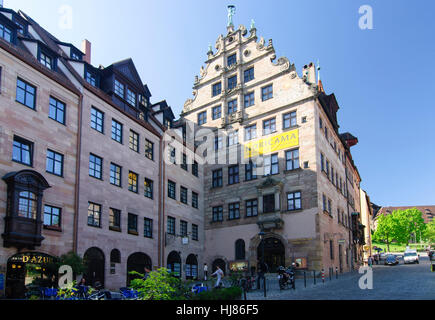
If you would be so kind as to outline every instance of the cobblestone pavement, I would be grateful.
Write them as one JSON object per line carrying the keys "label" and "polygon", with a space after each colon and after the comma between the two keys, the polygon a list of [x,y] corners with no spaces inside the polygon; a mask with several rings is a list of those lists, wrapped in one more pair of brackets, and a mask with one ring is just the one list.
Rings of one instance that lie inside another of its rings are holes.
{"label": "cobblestone pavement", "polygon": [[[265,299],[270,300],[435,300],[435,272],[430,272],[430,260],[425,256],[420,258],[420,264],[404,265],[402,259],[399,265],[391,266],[377,265],[373,266],[373,289],[369,289],[363,290],[359,288],[359,280],[362,274],[355,272],[339,275],[339,280],[334,277],[330,281],[328,275],[325,276],[325,283],[318,279],[315,286],[312,278],[307,279],[307,288],[304,288],[304,279],[296,279],[296,290],[286,290],[280,291],[277,285],[269,284],[270,288],[267,292],[267,297],[264,298],[264,291],[256,291],[247,293],[247,300],[261,300]],[[268,279],[269,282],[279,282],[275,279]]]}

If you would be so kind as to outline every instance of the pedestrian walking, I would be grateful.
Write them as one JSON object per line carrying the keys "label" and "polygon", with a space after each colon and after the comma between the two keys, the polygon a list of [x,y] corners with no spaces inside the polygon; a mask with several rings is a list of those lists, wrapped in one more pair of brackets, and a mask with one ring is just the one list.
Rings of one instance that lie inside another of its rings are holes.
{"label": "pedestrian walking", "polygon": [[210,276],[217,276],[217,280],[215,286],[215,288],[219,288],[220,287],[222,278],[224,275],[223,271],[221,270],[219,266],[217,266],[217,270]]}
{"label": "pedestrian walking", "polygon": [[370,255],[368,258],[368,265],[371,269],[372,267],[372,258]]}

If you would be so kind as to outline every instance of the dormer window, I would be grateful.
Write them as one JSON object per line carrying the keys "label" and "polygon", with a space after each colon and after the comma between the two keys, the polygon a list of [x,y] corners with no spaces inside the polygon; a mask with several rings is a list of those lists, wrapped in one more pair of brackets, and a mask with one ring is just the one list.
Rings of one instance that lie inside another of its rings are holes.
{"label": "dormer window", "polygon": [[96,76],[88,71],[86,71],[85,78],[86,81],[90,84],[94,86],[96,86]]}
{"label": "dormer window", "polygon": [[25,30],[23,25],[18,22],[15,22],[18,28],[19,29],[17,29],[19,33],[23,35],[25,34]]}
{"label": "dormer window", "polygon": [[81,60],[81,57],[77,54],[75,52],[71,52],[71,59],[76,60]]}
{"label": "dormer window", "polygon": [[54,70],[54,59],[50,56],[45,53],[45,52],[40,52],[39,60],[41,64],[42,64],[48,68],[52,70]]}
{"label": "dormer window", "polygon": [[128,88],[127,90],[127,101],[130,105],[135,106],[136,106],[136,94],[130,90]]}
{"label": "dormer window", "polygon": [[122,98],[124,98],[125,86],[117,80],[115,80],[115,86],[114,84],[115,89],[114,87],[115,94],[116,94]]}
{"label": "dormer window", "polygon": [[11,43],[12,43],[12,30],[7,27],[4,25],[0,23],[0,37]]}

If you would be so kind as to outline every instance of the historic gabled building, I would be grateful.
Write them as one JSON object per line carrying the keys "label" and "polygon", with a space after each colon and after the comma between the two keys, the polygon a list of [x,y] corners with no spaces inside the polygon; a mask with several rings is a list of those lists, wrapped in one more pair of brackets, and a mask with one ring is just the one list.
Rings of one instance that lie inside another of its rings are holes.
{"label": "historic gabled building", "polygon": [[210,139],[210,130],[214,140],[206,155],[208,162],[204,167],[205,217],[206,250],[205,259],[209,264],[225,267],[255,267],[263,255],[261,238],[264,237],[265,260],[272,271],[281,265],[297,262],[301,268],[316,270],[338,268],[342,271],[350,270],[354,261],[358,263],[357,244],[351,229],[359,210],[359,176],[350,156],[350,141],[339,133],[336,114],[339,107],[334,95],[327,95],[320,80],[316,78],[316,68],[313,63],[306,64],[300,77],[294,65],[285,57],[277,59],[272,42],[258,37],[256,28],[252,25],[249,31],[242,25],[237,29],[229,23],[227,35],[217,38],[215,53],[209,47],[208,58],[194,82],[194,97],[186,101],[181,117],[198,125],[196,141],[201,141],[205,137]]}

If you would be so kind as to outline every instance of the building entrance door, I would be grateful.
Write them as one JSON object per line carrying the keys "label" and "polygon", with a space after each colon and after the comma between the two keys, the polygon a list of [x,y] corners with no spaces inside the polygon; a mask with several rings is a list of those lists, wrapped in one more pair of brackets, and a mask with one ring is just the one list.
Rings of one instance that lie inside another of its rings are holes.
{"label": "building entrance door", "polygon": [[257,256],[260,263],[262,260],[263,249],[262,247],[264,243],[264,260],[268,268],[268,272],[276,273],[280,266],[285,266],[285,247],[279,239],[275,238],[268,238],[261,241],[257,249]]}
{"label": "building entrance door", "polygon": [[339,244],[339,269],[341,274],[343,271],[343,257],[342,246],[343,245]]}
{"label": "building entrance door", "polygon": [[105,260],[104,253],[98,248],[93,247],[87,250],[84,255],[84,261],[86,266],[86,270],[84,275],[87,283],[88,284],[94,287],[99,283],[104,287],[105,273]]}

